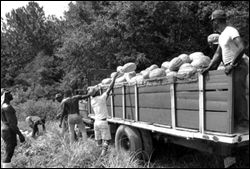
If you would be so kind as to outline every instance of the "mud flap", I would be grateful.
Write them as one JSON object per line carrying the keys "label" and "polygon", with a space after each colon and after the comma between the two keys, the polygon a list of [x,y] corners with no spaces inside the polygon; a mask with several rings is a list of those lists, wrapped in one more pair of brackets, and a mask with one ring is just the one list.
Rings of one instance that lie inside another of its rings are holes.
{"label": "mud flap", "polygon": [[228,168],[234,164],[236,163],[236,158],[234,157],[228,157],[224,158],[224,168]]}

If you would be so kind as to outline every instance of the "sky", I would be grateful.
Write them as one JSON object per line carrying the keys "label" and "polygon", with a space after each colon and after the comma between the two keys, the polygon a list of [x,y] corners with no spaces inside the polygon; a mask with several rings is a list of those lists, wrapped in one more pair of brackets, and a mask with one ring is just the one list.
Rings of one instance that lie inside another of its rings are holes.
{"label": "sky", "polygon": [[[63,12],[67,10],[68,10],[68,4],[72,1],[34,1],[38,3],[41,8],[42,6],[46,17],[49,15],[54,15],[58,17],[63,16]],[[1,17],[5,19],[5,14],[9,12],[11,12],[12,9],[16,9],[23,6],[24,6],[25,8],[29,1],[1,1]]]}

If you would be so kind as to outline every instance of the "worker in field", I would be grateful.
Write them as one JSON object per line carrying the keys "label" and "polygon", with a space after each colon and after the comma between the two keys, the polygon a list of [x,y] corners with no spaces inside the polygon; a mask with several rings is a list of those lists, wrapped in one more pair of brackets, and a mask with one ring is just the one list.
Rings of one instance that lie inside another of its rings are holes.
{"label": "worker in field", "polygon": [[25,121],[32,130],[32,134],[31,137],[35,138],[37,137],[39,133],[39,130],[38,126],[41,125],[43,129],[44,133],[46,131],[45,124],[46,119],[46,115],[42,118],[41,118],[37,116],[28,116]]}
{"label": "worker in field", "polygon": [[70,136],[70,143],[74,143],[76,140],[75,126],[77,125],[81,133],[81,135],[84,141],[88,140],[87,139],[87,135],[84,122],[83,123],[82,117],[79,112],[79,108],[78,104],[79,100],[87,99],[89,97],[88,93],[87,95],[80,95],[72,96],[72,91],[70,90],[66,90],[64,94],[65,99],[61,102],[60,109],[60,113],[61,115],[59,127],[61,128],[63,123],[64,118],[67,116],[67,119]]}
{"label": "worker in field", "polygon": [[[65,117],[63,118],[62,127],[61,134],[63,137],[65,133],[68,129],[67,115],[65,115]],[[58,93],[59,94],[56,94],[55,98],[60,104],[65,101],[65,99],[62,94]],[[62,111],[60,110],[61,106],[60,107],[58,111],[58,115],[57,113],[56,119],[60,119],[62,114],[61,115]]]}
{"label": "worker in field", "polygon": [[106,153],[108,149],[109,143],[111,139],[111,135],[110,130],[107,119],[108,115],[107,102],[106,102],[110,93],[114,86],[115,80],[117,77],[119,73],[116,72],[112,80],[108,89],[102,94],[101,94],[99,89],[98,86],[90,87],[88,88],[88,92],[91,97],[91,105],[93,109],[95,116],[94,129],[95,139],[97,143],[97,146],[102,146],[102,149],[101,156],[104,156]]}
{"label": "worker in field", "polygon": [[248,128],[249,122],[247,112],[246,86],[246,79],[248,72],[248,67],[246,63],[243,58],[245,47],[242,38],[241,38],[237,29],[231,26],[228,26],[226,20],[226,13],[222,10],[216,10],[211,14],[211,19],[213,23],[213,27],[214,31],[220,33],[218,41],[218,47],[208,67],[202,70],[203,75],[210,70],[216,70],[222,60],[225,67],[225,73],[228,75],[233,72],[234,76],[234,80],[233,82],[235,87],[234,90],[234,95],[235,100],[234,109],[234,115],[235,125],[239,128]]}
{"label": "worker in field", "polygon": [[25,142],[25,138],[19,129],[17,124],[18,124],[16,113],[15,109],[14,109],[10,103],[13,99],[11,92],[4,89],[1,89],[1,136],[6,146],[5,148],[5,152],[4,157],[2,163],[2,168],[11,168],[11,160],[14,154],[15,147],[17,146],[17,140],[16,135],[18,135],[21,143]]}

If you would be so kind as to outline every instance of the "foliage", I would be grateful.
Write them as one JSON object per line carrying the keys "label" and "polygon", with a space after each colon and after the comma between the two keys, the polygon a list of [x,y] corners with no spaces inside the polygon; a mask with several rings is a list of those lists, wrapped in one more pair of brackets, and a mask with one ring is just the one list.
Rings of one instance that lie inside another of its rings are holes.
{"label": "foliage", "polygon": [[[7,87],[20,84],[21,85],[29,86],[35,83],[42,86],[60,84],[61,89],[68,88],[81,88],[87,85],[87,74],[90,69],[111,69],[115,70],[118,65],[122,65],[128,62],[137,62],[139,71],[151,64],[161,65],[162,62],[168,61],[182,53],[191,53],[200,51],[211,57],[214,52],[208,47],[207,40],[207,36],[213,32],[210,17],[213,10],[218,9],[224,9],[228,16],[228,20],[229,24],[234,25],[239,31],[245,42],[247,47],[245,52],[249,55],[249,5],[248,1],[78,1],[69,3],[69,10],[65,12],[65,19],[59,19],[54,16],[45,17],[43,9],[35,2],[30,2],[27,6],[16,9],[7,14],[7,22],[1,20],[2,24],[1,37],[1,86]],[[38,65],[33,67],[34,73],[32,76],[27,67],[32,65]],[[41,62],[37,57],[44,58],[47,62]]]}
{"label": "foliage", "polygon": [[26,102],[20,103],[19,104],[15,103],[13,104],[15,109],[16,110],[18,119],[23,120],[28,116],[35,116],[44,117],[46,114],[47,120],[55,120],[56,115],[58,114],[59,104],[58,102],[54,101],[54,102],[50,100],[41,99],[37,101],[33,100],[27,100]]}

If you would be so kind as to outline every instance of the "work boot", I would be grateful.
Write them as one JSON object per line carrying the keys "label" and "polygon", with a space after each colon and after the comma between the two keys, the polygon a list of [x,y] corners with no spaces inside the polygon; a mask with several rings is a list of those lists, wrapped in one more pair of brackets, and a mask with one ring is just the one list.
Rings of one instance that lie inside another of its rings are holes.
{"label": "work boot", "polygon": [[102,148],[101,156],[105,156],[107,152],[109,144],[108,145],[108,141],[104,140]]}
{"label": "work boot", "polygon": [[103,148],[101,153],[101,157],[105,156],[107,152],[107,149],[105,148]]}
{"label": "work boot", "polygon": [[12,168],[11,163],[2,163],[2,168]]}

